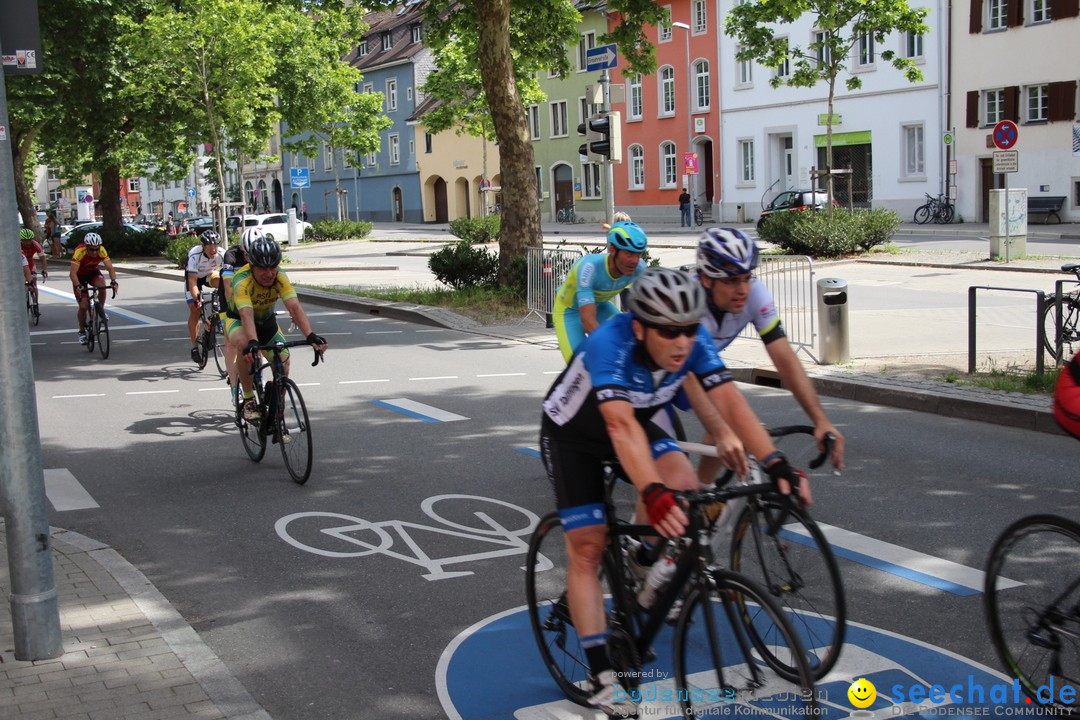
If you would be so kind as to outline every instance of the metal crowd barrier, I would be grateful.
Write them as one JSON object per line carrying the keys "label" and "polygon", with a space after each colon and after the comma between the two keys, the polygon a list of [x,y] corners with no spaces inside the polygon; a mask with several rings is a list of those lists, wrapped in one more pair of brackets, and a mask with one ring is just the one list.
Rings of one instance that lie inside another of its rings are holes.
{"label": "metal crowd barrier", "polygon": [[[814,271],[812,259],[807,256],[761,256],[755,275],[764,282],[771,292],[788,340],[796,352],[803,351],[816,361],[813,351],[816,336]],[[744,328],[739,337],[758,338],[757,332],[752,322]]]}
{"label": "metal crowd barrier", "polygon": [[527,252],[527,317],[535,313],[545,319],[548,327],[552,327],[550,315],[556,295],[574,263],[585,253],[579,249],[555,249],[539,247],[528,247]]}

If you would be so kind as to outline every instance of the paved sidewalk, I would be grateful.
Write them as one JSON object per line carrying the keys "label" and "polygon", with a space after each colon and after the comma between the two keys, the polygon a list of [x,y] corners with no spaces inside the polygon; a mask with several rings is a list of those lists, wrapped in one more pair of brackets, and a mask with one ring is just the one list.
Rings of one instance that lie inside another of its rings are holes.
{"label": "paved sidewalk", "polygon": [[[80,534],[54,528],[52,534],[55,584],[58,591],[63,651],[61,658],[33,662],[16,660],[10,613],[0,611],[0,717],[10,720],[94,720],[187,718],[249,720],[270,720],[268,716],[167,600],[146,577],[111,548]],[[0,594],[5,600],[10,596],[8,560],[3,523],[0,519]]]}

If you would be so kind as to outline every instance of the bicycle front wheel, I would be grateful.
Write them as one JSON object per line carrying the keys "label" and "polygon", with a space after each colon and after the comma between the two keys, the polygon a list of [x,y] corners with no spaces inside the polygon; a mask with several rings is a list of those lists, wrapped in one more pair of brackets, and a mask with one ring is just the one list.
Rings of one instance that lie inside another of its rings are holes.
{"label": "bicycle front wheel", "polygon": [[[242,387],[237,378],[237,383],[233,391],[233,396],[236,422],[239,429],[243,446],[250,459],[255,462],[260,462],[265,453],[266,445],[266,437],[262,430],[262,420],[250,421],[246,420],[243,413],[244,401]],[[255,382],[254,386],[256,403],[259,407],[263,407],[262,398],[262,388]]]}
{"label": "bicycle front wheel", "polygon": [[29,291],[27,293],[27,303],[29,319],[34,326],[38,326],[40,319],[40,313],[39,302],[35,294]]}
{"label": "bicycle front wheel", "polygon": [[914,222],[917,224],[926,224],[931,218],[933,214],[929,205],[922,205],[914,212]]}
{"label": "bicycle front wheel", "polygon": [[[557,684],[570,700],[579,705],[588,706],[588,698],[592,695],[587,658],[571,619],[566,599],[566,571],[568,566],[565,535],[557,512],[551,512],[541,519],[531,538],[526,558],[526,586],[527,612],[542,660]],[[603,595],[609,596],[611,585],[609,581],[611,574],[608,558],[605,553],[600,579]]]}
{"label": "bicycle front wheel", "polygon": [[[1076,574],[1080,564],[1080,524],[1058,516],[1044,514],[1025,517],[1009,526],[994,544],[985,569],[984,607],[993,645],[1007,672],[1016,679],[1033,702],[1053,708],[1066,714],[1075,713],[1075,700],[1066,705],[1060,702],[1071,689],[1073,699],[1080,689],[1077,671],[1080,666],[1080,577]],[[1039,698],[1038,689],[1042,686],[1053,687],[1052,696]]]}
{"label": "bicycle front wheel", "polygon": [[954,205],[949,204],[945,204],[941,206],[936,218],[936,222],[940,224],[949,224],[953,221],[955,213]]}
{"label": "bicycle front wheel", "polygon": [[110,351],[110,339],[108,322],[103,309],[99,309],[96,315],[95,322],[96,326],[94,334],[97,336],[97,341],[100,353],[103,359],[108,359]]}
{"label": "bicycle front wheel", "polygon": [[278,398],[276,439],[281,448],[283,459],[290,476],[298,484],[304,484],[310,476],[313,458],[313,452],[309,419],[305,404],[297,385],[290,378],[281,378],[280,383],[281,390]]}
{"label": "bicycle front wheel", "polygon": [[[764,498],[748,502],[736,523],[732,539],[730,569],[748,577],[762,587],[784,611],[807,653],[808,662],[816,680],[825,676],[836,663],[843,645],[846,623],[846,608],[840,572],[830,545],[815,522],[808,515],[796,508],[791,508],[787,523],[774,535],[768,536],[768,516],[779,511],[779,502]],[[775,655],[769,663],[770,639],[756,635],[756,625],[751,622],[748,631],[770,665],[784,661]],[[746,617],[751,618],[756,610],[745,608]]]}
{"label": "bicycle front wheel", "polygon": [[702,210],[696,207],[694,213],[695,224],[700,227],[704,224],[704,216]]}
{"label": "bicycle front wheel", "polygon": [[227,378],[227,367],[225,361],[225,344],[222,323],[219,317],[215,316],[211,323],[211,330],[213,351],[216,367],[222,379]]}
{"label": "bicycle front wheel", "polygon": [[1057,345],[1056,306],[1054,302],[1048,302],[1044,308],[1043,316],[1044,338],[1044,343],[1047,353],[1053,361],[1060,363],[1072,356],[1075,345],[1080,344],[1080,331],[1078,327],[1080,323],[1080,301],[1072,296],[1067,296],[1062,299],[1062,330],[1061,334],[1062,352],[1060,356],[1057,351]]}
{"label": "bicycle front wheel", "polygon": [[[690,593],[685,602],[676,624],[674,643],[674,666],[679,698],[686,717],[710,717],[727,714],[733,705],[769,707],[780,717],[804,715],[815,706],[813,674],[798,637],[775,602],[753,582],[739,574],[724,570],[714,570],[710,578]],[[753,608],[752,626],[757,636],[773,638],[770,653],[762,655],[774,672],[762,668],[756,651],[762,650],[746,636],[750,621],[743,614]],[[769,659],[783,656],[783,662],[775,665]]]}
{"label": "bicycle front wheel", "polygon": [[195,347],[198,356],[197,363],[197,367],[200,371],[206,366],[208,358],[210,338],[206,329],[206,324],[204,319],[200,317],[199,321]]}

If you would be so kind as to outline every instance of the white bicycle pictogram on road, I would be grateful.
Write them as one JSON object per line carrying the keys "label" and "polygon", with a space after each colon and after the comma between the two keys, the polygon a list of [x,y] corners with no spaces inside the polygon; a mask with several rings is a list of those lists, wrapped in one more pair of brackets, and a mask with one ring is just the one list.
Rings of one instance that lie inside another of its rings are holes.
{"label": "white bicycle pictogram on road", "polygon": [[[330,558],[355,558],[380,554],[420,566],[426,570],[424,579],[437,580],[468,576],[475,573],[466,570],[448,571],[444,567],[470,562],[527,553],[529,536],[539,521],[538,515],[509,502],[481,496],[446,494],[427,498],[420,504],[424,514],[443,526],[424,525],[401,520],[371,521],[345,514],[318,511],[296,513],[280,518],[275,524],[276,533],[286,542],[304,551]],[[476,527],[449,520],[438,513],[434,506],[444,502],[444,513],[448,503],[461,501],[467,504],[488,503],[511,510],[520,517],[508,527],[483,510],[474,510],[471,514],[481,526]],[[438,536],[448,536],[498,546],[494,549],[435,558],[422,548],[417,536],[432,532]],[[293,536],[301,533],[304,522],[310,527],[304,538],[312,535],[311,522],[319,526],[333,524],[318,530],[318,538],[333,538],[335,547],[357,546],[355,550],[329,549],[304,542]],[[407,546],[408,552],[394,551],[395,536]],[[295,530],[290,534],[290,523]]]}

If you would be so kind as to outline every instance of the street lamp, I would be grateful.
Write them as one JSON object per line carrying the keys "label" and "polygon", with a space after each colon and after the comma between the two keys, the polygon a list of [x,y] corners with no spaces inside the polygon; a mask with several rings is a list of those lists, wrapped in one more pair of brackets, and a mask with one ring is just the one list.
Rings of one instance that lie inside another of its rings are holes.
{"label": "street lamp", "polygon": [[[685,45],[687,77],[688,102],[687,131],[688,135],[687,152],[692,153],[693,123],[693,77],[690,65],[690,50],[689,46],[691,31],[690,25],[682,22],[672,22],[671,27],[685,30]],[[694,179],[696,175],[687,171],[688,188],[691,199],[690,220],[690,226],[693,227],[696,205],[696,196]],[[684,170],[687,170],[685,156],[684,158]]]}

